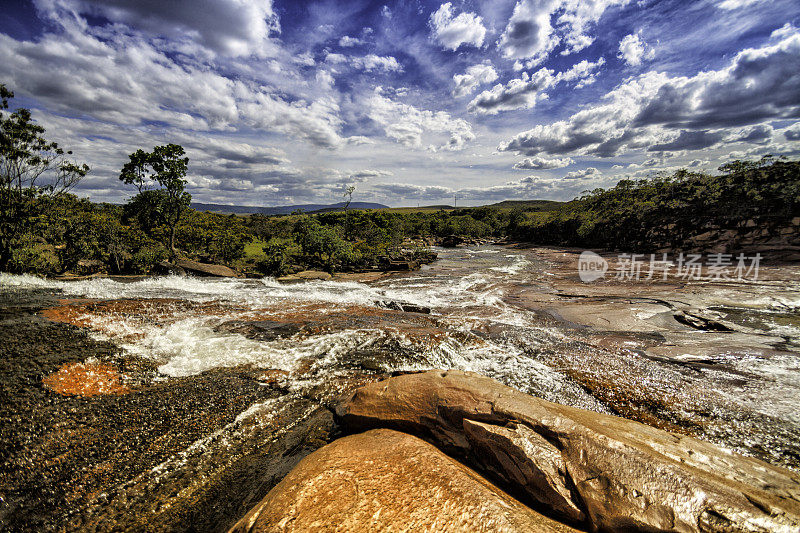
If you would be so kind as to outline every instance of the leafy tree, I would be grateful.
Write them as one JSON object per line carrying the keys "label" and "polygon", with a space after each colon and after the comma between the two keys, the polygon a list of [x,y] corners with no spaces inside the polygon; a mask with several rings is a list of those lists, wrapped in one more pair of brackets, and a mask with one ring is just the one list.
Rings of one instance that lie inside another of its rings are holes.
{"label": "leafy tree", "polygon": [[48,199],[56,198],[66,193],[80,181],[90,170],[86,164],[78,164],[68,159],[71,152],[66,152],[55,143],[44,139],[45,129],[33,121],[29,110],[21,108],[9,113],[9,100],[15,95],[0,83],[0,270],[5,270],[12,257],[14,247],[31,226],[37,214],[42,212]]}
{"label": "leafy tree", "polygon": [[[177,253],[175,247],[176,229],[185,211],[191,203],[191,195],[184,190],[186,183],[185,177],[189,160],[181,146],[174,144],[154,147],[153,152],[146,152],[140,149],[129,155],[129,162],[123,166],[119,178],[123,182],[137,187],[139,194],[130,202],[138,208],[140,222],[145,221],[144,227],[149,228],[151,233],[155,229],[154,223],[167,227],[166,243],[173,258]],[[152,189],[157,184],[160,189]]]}
{"label": "leafy tree", "polygon": [[348,242],[342,239],[335,227],[321,225],[316,217],[302,216],[297,221],[295,226],[296,240],[301,247],[304,254],[320,261],[326,269],[333,270],[337,263],[347,259],[352,252],[352,248]]}

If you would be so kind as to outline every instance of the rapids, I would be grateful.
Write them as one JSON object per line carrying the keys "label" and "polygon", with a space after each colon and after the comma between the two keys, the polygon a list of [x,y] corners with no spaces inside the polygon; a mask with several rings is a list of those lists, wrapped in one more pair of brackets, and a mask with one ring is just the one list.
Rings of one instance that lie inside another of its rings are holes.
{"label": "rapids", "polygon": [[[119,345],[123,355],[153,360],[162,381],[245,365],[278,374],[287,391],[301,396],[308,389],[348,375],[453,368],[481,373],[522,391],[555,402],[626,417],[663,428],[689,434],[783,466],[800,469],[800,290],[795,271],[786,266],[767,271],[762,282],[747,282],[579,283],[571,255],[545,249],[521,250],[490,246],[436,251],[441,259],[421,270],[369,282],[327,281],[282,284],[272,279],[254,280],[166,277],[129,281],[104,278],[70,282],[47,280],[31,276],[0,275],[0,291],[51,291],[63,300],[44,316],[86,327],[94,339]],[[731,331],[702,331],[674,320],[677,310],[687,310],[726,324]],[[430,315],[386,310],[381,302],[404,302],[431,309]]]}

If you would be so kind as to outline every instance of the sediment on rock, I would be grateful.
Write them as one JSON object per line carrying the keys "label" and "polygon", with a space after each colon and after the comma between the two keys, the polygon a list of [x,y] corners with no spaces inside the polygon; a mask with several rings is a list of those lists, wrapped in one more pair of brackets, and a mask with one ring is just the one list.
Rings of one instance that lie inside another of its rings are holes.
{"label": "sediment on rock", "polygon": [[445,451],[459,456],[567,520],[585,522],[590,528],[608,531],[797,531],[800,526],[800,476],[791,471],[733,453],[705,442],[660,430],[632,421],[548,402],[524,394],[478,374],[458,371],[434,371],[400,376],[365,386],[350,395],[337,407],[337,415],[352,432],[381,427],[393,428],[423,436]]}

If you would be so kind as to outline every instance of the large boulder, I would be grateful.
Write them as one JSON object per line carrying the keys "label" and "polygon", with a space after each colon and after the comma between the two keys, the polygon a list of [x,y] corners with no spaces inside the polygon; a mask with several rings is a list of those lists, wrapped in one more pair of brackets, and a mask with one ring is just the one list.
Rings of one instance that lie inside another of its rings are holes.
{"label": "large boulder", "polygon": [[437,446],[490,473],[532,500],[546,506],[567,520],[586,521],[589,528],[602,530],[723,532],[744,531],[798,531],[800,527],[800,475],[689,437],[666,432],[633,421],[547,402],[524,394],[478,374],[458,371],[432,371],[396,377],[360,388],[336,407],[339,418],[352,431],[386,426],[411,432],[432,440]]}
{"label": "large boulder", "polygon": [[473,531],[572,532],[576,530],[537,513],[508,495],[476,473],[417,437],[395,431],[379,429],[337,440],[306,457],[255,507],[231,529],[235,532],[319,531]]}
{"label": "large boulder", "polygon": [[223,265],[209,264],[182,259],[177,259],[174,264],[188,274],[197,276],[218,277],[238,277],[238,274],[230,268]]}

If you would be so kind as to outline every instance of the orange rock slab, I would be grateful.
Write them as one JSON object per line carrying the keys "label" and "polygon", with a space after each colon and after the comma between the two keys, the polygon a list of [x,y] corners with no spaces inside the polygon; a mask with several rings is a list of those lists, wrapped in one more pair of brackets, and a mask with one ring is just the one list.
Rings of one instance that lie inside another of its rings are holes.
{"label": "orange rock slab", "polygon": [[487,532],[572,532],[579,531],[537,513],[516,500],[476,473],[419,438],[392,430],[378,429],[336,440],[306,457],[253,509],[232,528],[231,532],[310,532],[325,531],[348,532],[384,531]]}

